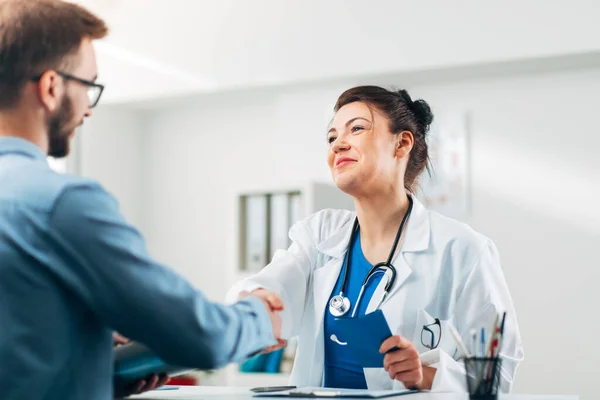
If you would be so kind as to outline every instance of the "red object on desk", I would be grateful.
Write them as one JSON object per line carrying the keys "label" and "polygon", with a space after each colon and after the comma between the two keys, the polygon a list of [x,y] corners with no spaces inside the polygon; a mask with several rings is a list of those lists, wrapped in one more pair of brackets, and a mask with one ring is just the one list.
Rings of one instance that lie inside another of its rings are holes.
{"label": "red object on desk", "polygon": [[184,376],[178,376],[169,378],[169,379],[166,384],[166,385],[187,386],[196,386],[198,383],[196,378],[194,377],[188,376],[182,375]]}

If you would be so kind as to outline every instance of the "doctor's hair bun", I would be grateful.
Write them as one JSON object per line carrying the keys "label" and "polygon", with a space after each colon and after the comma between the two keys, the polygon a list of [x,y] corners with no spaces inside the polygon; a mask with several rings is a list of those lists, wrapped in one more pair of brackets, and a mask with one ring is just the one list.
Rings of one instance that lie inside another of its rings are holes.
{"label": "doctor's hair bun", "polygon": [[433,121],[433,114],[429,105],[427,102],[421,99],[413,101],[407,91],[403,89],[401,89],[396,92],[407,104],[415,116],[417,123],[419,123],[425,132],[428,132],[430,126]]}
{"label": "doctor's hair bun", "polygon": [[362,102],[384,114],[389,121],[389,129],[391,133],[398,134],[404,131],[411,131],[414,141],[408,161],[404,179],[405,188],[414,193],[417,186],[417,179],[424,170],[428,168],[429,158],[426,137],[434,117],[430,107],[425,100],[413,100],[405,89],[391,90],[376,86],[359,86],[347,90],[340,95],[334,107],[335,113],[345,105],[355,102]]}

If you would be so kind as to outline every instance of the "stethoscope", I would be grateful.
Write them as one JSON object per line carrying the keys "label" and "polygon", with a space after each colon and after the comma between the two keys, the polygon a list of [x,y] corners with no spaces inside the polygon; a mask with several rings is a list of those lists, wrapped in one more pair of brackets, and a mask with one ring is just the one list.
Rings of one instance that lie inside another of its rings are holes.
{"label": "stethoscope", "polygon": [[[354,317],[358,309],[366,286],[371,278],[378,273],[383,273],[387,280],[385,287],[384,293],[376,308],[378,308],[384,302],[386,297],[396,278],[396,269],[391,263],[400,239],[405,224],[412,210],[413,202],[411,196],[407,196],[409,200],[409,205],[398,230],[392,247],[389,254],[387,261],[376,264],[369,271],[363,281],[352,315]],[[344,296],[346,289],[348,272],[351,265],[351,256],[356,236],[359,230],[359,226],[358,219],[355,219],[353,228],[345,259],[345,266],[343,279],[339,294],[332,297],[329,303],[329,311],[333,317],[341,317],[348,313],[351,307],[350,299]]]}

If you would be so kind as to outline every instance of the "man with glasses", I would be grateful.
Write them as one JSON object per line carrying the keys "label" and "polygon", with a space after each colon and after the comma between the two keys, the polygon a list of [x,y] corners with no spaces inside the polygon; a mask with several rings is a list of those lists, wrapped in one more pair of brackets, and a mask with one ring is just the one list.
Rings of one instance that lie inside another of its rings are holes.
{"label": "man with glasses", "polygon": [[[114,199],[95,181],[51,171],[46,156],[63,157],[69,153],[69,144],[76,130],[91,113],[101,97],[103,86],[97,83],[96,61],[92,41],[107,35],[105,23],[80,6],[57,0],[1,0],[0,5],[0,386],[3,399],[45,398],[76,399],[107,399],[113,397],[112,378],[112,335],[114,331],[145,344],[167,363],[193,368],[216,368],[232,361],[239,361],[277,342],[282,327],[279,314],[259,298],[251,296],[229,307],[212,303],[180,276],[151,259],[137,230],[124,220]],[[133,389],[151,389],[162,383],[154,376]]]}

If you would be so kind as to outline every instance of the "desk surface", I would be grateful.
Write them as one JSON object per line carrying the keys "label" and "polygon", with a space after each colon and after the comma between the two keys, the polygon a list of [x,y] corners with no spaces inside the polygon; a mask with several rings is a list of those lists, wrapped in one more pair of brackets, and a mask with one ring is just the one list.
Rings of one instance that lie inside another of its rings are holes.
{"label": "desk surface", "polygon": [[[247,388],[229,387],[203,386],[182,386],[175,390],[161,390],[149,392],[139,395],[131,396],[127,399],[143,400],[194,400],[212,398],[222,400],[253,400],[252,394]],[[398,400],[468,400],[468,394],[442,393],[431,393],[423,392],[398,397]],[[528,395],[512,394],[510,395],[500,395],[498,400],[578,400],[578,396],[566,395]],[[263,400],[267,400],[270,398],[264,398]]]}

